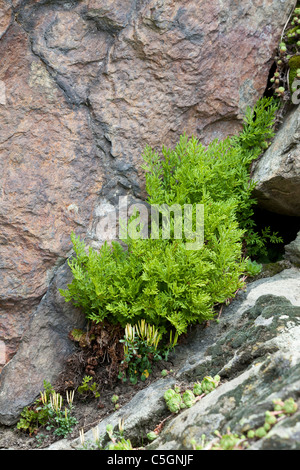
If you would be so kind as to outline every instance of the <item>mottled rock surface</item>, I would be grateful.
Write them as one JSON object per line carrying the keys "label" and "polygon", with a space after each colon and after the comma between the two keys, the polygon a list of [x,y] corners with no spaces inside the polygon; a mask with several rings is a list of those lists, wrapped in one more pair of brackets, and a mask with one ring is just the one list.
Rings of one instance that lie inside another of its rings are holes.
{"label": "mottled rock surface", "polygon": [[70,234],[72,230],[81,233],[88,230],[93,207],[102,186],[103,173],[90,124],[89,113],[86,107],[73,107],[66,99],[64,94],[49,73],[44,63],[32,52],[29,39],[23,28],[15,22],[0,41],[0,53],[1,57],[0,78],[5,87],[5,104],[0,105],[0,144],[1,148],[0,167],[0,285],[0,338],[6,340],[8,360],[15,351],[19,340],[28,323],[31,313],[46,291],[57,265],[70,249]]}
{"label": "mottled rock surface", "polygon": [[74,351],[74,344],[68,338],[68,333],[74,328],[84,327],[85,317],[76,309],[64,301],[58,292],[58,288],[66,288],[68,283],[72,281],[72,274],[66,262],[57,272],[56,276],[50,287],[30,321],[29,326],[23,337],[22,342],[17,352],[12,359],[4,368],[1,375],[0,394],[0,423],[10,425],[15,423],[24,407],[32,403],[43,388],[43,381],[53,382],[64,369],[67,359]]}
{"label": "mottled rock surface", "polygon": [[6,345],[6,361],[12,357],[35,309],[48,288],[58,263],[65,259],[70,248],[69,234],[73,230],[97,242],[99,237],[94,220],[105,215],[104,208],[116,204],[118,195],[127,194],[138,200],[144,197],[143,176],[140,169],[141,154],[146,144],[156,148],[174,144],[182,133],[195,134],[206,142],[216,137],[223,137],[239,130],[245,106],[252,105],[263,94],[272,60],[280,35],[294,0],[258,0],[254,2],[179,0],[124,0],[120,1],[86,0],[80,1],[0,0],[0,284],[0,340]]}
{"label": "mottled rock surface", "polygon": [[260,207],[264,208],[272,212],[289,216],[300,216],[300,113],[299,107],[296,107],[285,119],[275,137],[272,144],[264,154],[260,160],[254,164],[253,180],[257,183],[254,193],[254,197],[258,200]]}
{"label": "mottled rock surface", "polygon": [[[213,323],[207,328],[200,327],[196,329],[186,345],[179,346],[174,357],[174,375],[158,381],[141,391],[127,405],[98,423],[99,436],[105,434],[106,425],[110,424],[117,429],[120,417],[124,419],[126,435],[135,445],[146,444],[146,433],[154,430],[157,425],[170,414],[166,407],[163,397],[164,392],[175,384],[192,388],[194,382],[202,380],[204,376],[220,374],[221,382],[217,389],[196,403],[192,408],[184,410],[168,419],[158,439],[145,448],[151,450],[178,450],[192,449],[191,440],[200,443],[202,434],[206,435],[208,442],[215,438],[214,431],[218,430],[225,434],[229,426],[233,432],[243,433],[263,425],[265,411],[274,409],[272,400],[276,398],[286,399],[292,397],[299,405],[300,401],[300,289],[300,269],[293,268],[284,271],[272,278],[262,279],[249,284],[246,292],[240,292],[232,304],[224,309],[219,324]],[[255,441],[251,445],[253,449],[299,449],[300,406],[297,413],[279,422],[264,439]],[[80,440],[73,441],[63,440],[51,445],[50,450],[81,448]],[[93,442],[93,431],[85,433],[86,442]]]}
{"label": "mottled rock surface", "polygon": [[298,266],[300,265],[300,231],[297,235],[296,239],[292,241],[292,242],[285,246],[285,258],[293,263]]}

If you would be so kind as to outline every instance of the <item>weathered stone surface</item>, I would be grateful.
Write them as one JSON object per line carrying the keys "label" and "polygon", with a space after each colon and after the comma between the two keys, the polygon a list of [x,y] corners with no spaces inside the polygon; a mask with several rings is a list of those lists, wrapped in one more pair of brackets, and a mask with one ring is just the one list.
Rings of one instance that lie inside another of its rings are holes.
{"label": "weathered stone surface", "polygon": [[12,18],[12,9],[10,5],[7,1],[3,0],[0,0],[0,39],[6,32],[11,22]]}
{"label": "weathered stone surface", "polygon": [[272,212],[292,216],[300,216],[300,147],[299,143],[300,135],[300,111],[297,106],[285,120],[281,128],[276,135],[272,144],[259,161],[255,164],[252,179],[258,183],[253,194],[258,201],[260,206]]}
{"label": "weathered stone surface", "polygon": [[[225,383],[190,409],[184,412],[174,419],[162,433],[160,437],[150,448],[159,449],[184,449],[191,448],[191,439],[201,442],[201,435],[205,434],[208,442],[214,439],[214,431],[219,430],[221,434],[225,434],[228,427],[234,432],[245,433],[249,430],[264,425],[264,411],[273,410],[272,400],[276,398],[286,399],[291,397],[299,401],[300,367],[299,345],[300,341],[300,307],[292,306],[284,297],[270,296],[261,296],[250,310],[245,310],[236,323],[236,328],[226,329],[213,346],[206,351],[207,360],[211,365],[211,370],[219,369],[219,373]],[[300,449],[298,434],[300,410],[296,414],[274,427],[269,436],[253,444],[253,448],[274,449]],[[283,428],[287,429],[283,437]]]}
{"label": "weathered stone surface", "polygon": [[[234,133],[240,129],[242,113],[248,105],[252,105],[265,89],[267,72],[277,38],[273,21],[281,23],[280,16],[291,8],[291,3],[259,2],[261,8],[245,3],[227,1],[221,5],[219,1],[201,2],[188,0],[180,2],[151,0],[145,3],[126,28],[121,31],[110,52],[104,75],[91,89],[90,99],[97,118],[105,124],[107,138],[111,144],[111,154],[118,159],[125,160],[127,164],[137,166],[141,152],[146,144],[159,148],[163,144],[172,146],[183,132],[197,135],[206,143],[215,138]],[[272,27],[265,20],[265,15],[272,17]]]}
{"label": "weathered stone surface", "polygon": [[53,383],[65,366],[66,360],[74,350],[74,345],[68,338],[68,334],[73,328],[82,327],[85,323],[85,319],[81,312],[65,302],[58,292],[58,288],[66,288],[68,283],[72,281],[72,274],[66,262],[59,270],[47,293],[43,298],[37,310],[31,320],[18,351],[13,358],[3,369],[0,382],[0,423],[8,425],[15,423],[24,407],[33,402],[43,388],[43,380]]}
{"label": "weathered stone surface", "polygon": [[[221,375],[221,383],[218,388],[190,408],[167,420],[159,438],[145,449],[171,450],[192,449],[191,440],[201,441],[202,434],[206,435],[208,441],[214,439],[215,429],[225,434],[228,427],[233,431],[241,433],[264,424],[264,412],[272,409],[272,400],[276,398],[286,399],[292,396],[299,404],[300,398],[300,299],[299,295],[300,279],[300,270],[293,267],[271,278],[259,280],[250,284],[246,292],[241,292],[231,304],[225,308],[218,324],[213,323],[207,328],[198,328],[186,345],[177,347],[174,359],[175,376],[158,381],[136,395],[130,403],[106,418],[98,425],[99,435],[105,435],[106,424],[111,424],[117,429],[119,419],[124,418],[126,436],[136,443],[170,414],[165,405],[163,395],[166,390],[175,384],[191,384],[207,375]],[[253,444],[253,448],[274,449],[299,449],[300,406],[299,411],[293,416],[278,423],[266,438]],[[52,445],[49,450],[80,448],[80,443],[78,438],[74,441],[63,440]],[[93,433],[90,431],[85,434],[85,441],[93,442]]]}
{"label": "weathered stone surface", "polygon": [[0,338],[6,342],[7,360],[11,357],[28,322],[31,312],[46,291],[57,263],[70,251],[70,234],[72,230],[81,233],[88,230],[95,201],[102,185],[103,170],[98,160],[87,109],[83,107],[73,108],[68,104],[62,91],[55,83],[42,61],[30,51],[29,41],[23,29],[14,24],[0,42],[1,67],[0,78],[3,93],[0,108],[0,143],[1,147],[0,170],[0,248],[1,252],[0,261]]}
{"label": "weathered stone surface", "polygon": [[290,261],[296,265],[300,265],[300,232],[299,232],[295,240],[285,246],[285,258]]}
{"label": "weathered stone surface", "polygon": [[0,340],[5,342],[8,360],[12,357],[33,311],[46,291],[60,259],[65,259],[70,248],[69,235],[71,231],[88,236],[94,244],[99,238],[94,221],[101,208],[115,204],[119,195],[127,194],[138,201],[145,195],[143,177],[140,167],[142,151],[147,144],[159,149],[163,144],[172,146],[182,133],[195,134],[205,142],[217,137],[223,137],[239,130],[246,105],[252,105],[264,91],[273,54],[294,0],[258,0],[255,4],[239,3],[234,0],[202,2],[191,0],[104,1],[100,0],[66,1],[0,0],[0,56],[0,146],[1,150],[0,169],[0,282]]}

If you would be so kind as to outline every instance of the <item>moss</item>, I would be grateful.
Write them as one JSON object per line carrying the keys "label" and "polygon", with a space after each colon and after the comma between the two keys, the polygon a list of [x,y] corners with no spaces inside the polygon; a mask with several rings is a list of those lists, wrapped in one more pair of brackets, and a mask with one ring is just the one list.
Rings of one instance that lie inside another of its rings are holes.
{"label": "moss", "polygon": [[259,279],[260,279],[274,276],[279,273],[286,269],[289,269],[292,265],[289,261],[285,260],[281,260],[276,262],[264,264],[261,273],[254,277],[249,280],[252,282]]}
{"label": "moss", "polygon": [[289,86],[291,91],[292,89],[292,85],[297,75],[297,69],[300,69],[300,55],[294,55],[289,61]]}

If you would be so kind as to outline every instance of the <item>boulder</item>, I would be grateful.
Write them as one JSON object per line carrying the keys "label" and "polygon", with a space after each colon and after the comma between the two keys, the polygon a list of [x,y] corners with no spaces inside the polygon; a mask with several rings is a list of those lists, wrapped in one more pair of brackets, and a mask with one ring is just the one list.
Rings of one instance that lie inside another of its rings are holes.
{"label": "boulder", "polygon": [[85,321],[84,315],[70,304],[66,303],[59,293],[58,288],[65,289],[72,279],[72,275],[67,263],[58,269],[57,274],[46,295],[44,296],[30,322],[29,327],[23,337],[22,342],[17,352],[11,360],[4,368],[0,377],[0,424],[11,425],[16,423],[24,407],[34,402],[43,388],[44,379],[52,384],[64,369],[67,359],[74,352],[75,346],[68,337],[68,333],[74,328],[84,327]]}
{"label": "boulder", "polygon": [[277,0],[255,4],[230,0],[203,2],[196,0],[148,0],[141,2],[133,0],[91,0],[73,1],[15,0],[11,2],[0,0],[0,201],[0,282],[0,339],[6,346],[6,363],[13,356],[37,306],[46,292],[59,263],[66,259],[71,246],[69,236],[72,230],[95,243],[99,242],[94,218],[102,209],[115,204],[119,195],[128,194],[140,201],[145,195],[144,179],[140,168],[143,150],[146,144],[159,149],[163,145],[173,145],[182,133],[195,134],[205,142],[237,132],[240,128],[246,105],[252,105],[263,94],[275,49],[294,0]]}
{"label": "boulder", "polygon": [[[252,308],[240,311],[240,315],[235,318],[235,327],[223,324],[223,332],[214,344],[206,350],[203,361],[194,370],[193,374],[189,371],[191,379],[199,378],[209,371],[213,374],[217,370],[221,378],[221,386],[191,407],[172,420],[153,444],[148,447],[151,449],[170,450],[191,449],[193,440],[200,444],[204,433],[207,443],[215,440],[215,431],[219,431],[221,435],[226,434],[228,428],[234,433],[241,435],[264,425],[266,411],[273,411],[273,400],[293,398],[299,404],[300,364],[299,346],[300,342],[300,306],[294,306],[284,297],[265,295],[260,297]],[[269,434],[259,441],[250,441],[250,449],[276,450],[299,449],[300,408],[297,413],[274,426]]]}
{"label": "boulder", "polygon": [[6,32],[11,23],[12,19],[12,7],[4,0],[0,0],[0,39]]}
{"label": "boulder", "polygon": [[[273,277],[255,281],[247,286],[247,291],[239,293],[234,301],[223,310],[219,323],[212,322],[208,327],[200,326],[194,330],[186,343],[177,347],[172,359],[174,363],[174,373],[142,390],[126,405],[100,422],[97,427],[100,436],[105,434],[107,424],[111,424],[116,430],[120,419],[124,419],[125,437],[132,440],[133,445],[141,445],[141,437],[146,450],[171,451],[192,449],[192,440],[200,444],[203,433],[209,443],[215,438],[214,431],[218,430],[221,434],[226,433],[228,427],[234,432],[241,434],[263,425],[265,412],[273,409],[273,399],[277,398],[284,399],[293,398],[299,405],[300,401],[300,288],[300,269],[292,268],[283,271]],[[220,375],[221,381],[218,387],[191,407],[170,417],[163,396],[165,391],[177,384],[183,388],[191,388],[196,381],[201,381],[206,375]],[[267,450],[282,449],[299,449],[300,406],[297,413],[278,422],[264,439],[253,441],[250,448]],[[64,439],[51,445],[49,450],[82,448],[79,438],[72,441]],[[158,438],[152,443],[148,445],[145,437],[147,433],[154,430],[159,423],[165,423]],[[93,431],[89,430],[85,435],[85,443],[93,443]]]}
{"label": "boulder", "polygon": [[254,192],[254,196],[257,200],[260,207],[272,212],[289,216],[300,216],[300,148],[299,144],[300,134],[300,107],[296,107],[285,119],[275,137],[271,145],[264,154],[260,160],[255,163],[252,178],[256,183],[256,187]]}
{"label": "boulder", "polygon": [[16,21],[10,27],[0,41],[1,64],[0,69],[0,142],[1,151],[0,162],[0,284],[0,338],[6,344],[6,362],[10,359],[16,351],[21,337],[28,325],[30,317],[45,293],[57,267],[66,258],[70,248],[70,232],[74,231],[79,234],[88,231],[94,205],[101,188],[104,170],[99,163],[92,130],[90,126],[88,110],[84,107],[73,108],[67,100],[41,60],[31,51],[29,37]]}

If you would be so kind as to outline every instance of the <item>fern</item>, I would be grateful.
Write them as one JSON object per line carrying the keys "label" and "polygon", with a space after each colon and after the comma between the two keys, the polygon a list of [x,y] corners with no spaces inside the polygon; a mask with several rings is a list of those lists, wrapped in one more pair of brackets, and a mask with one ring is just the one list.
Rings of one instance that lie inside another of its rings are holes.
{"label": "fern", "polygon": [[142,319],[155,326],[162,332],[174,329],[179,334],[186,332],[188,325],[213,319],[215,306],[233,297],[243,285],[243,275],[246,269],[246,261],[243,256],[243,244],[247,243],[248,251],[264,250],[267,236],[276,242],[277,238],[266,229],[264,239],[256,232],[252,218],[254,201],[252,195],[254,185],[250,180],[250,164],[261,152],[268,140],[272,138],[274,117],[277,105],[273,100],[264,98],[258,103],[253,111],[247,110],[243,131],[237,136],[213,142],[206,148],[194,137],[182,136],[174,150],[162,148],[162,157],[147,146],[143,155],[149,205],[191,204],[195,213],[197,203],[204,205],[204,244],[200,250],[186,250],[185,239],[177,240],[174,236],[174,220],[170,222],[170,239],[126,239],[127,251],[118,243],[104,244],[98,252],[86,247],[84,243],[72,233],[72,239],[75,255],[69,262],[73,275],[73,280],[66,290],[59,290],[65,299],[82,308],[88,318],[96,322],[108,321],[125,327],[128,323],[136,324]]}

